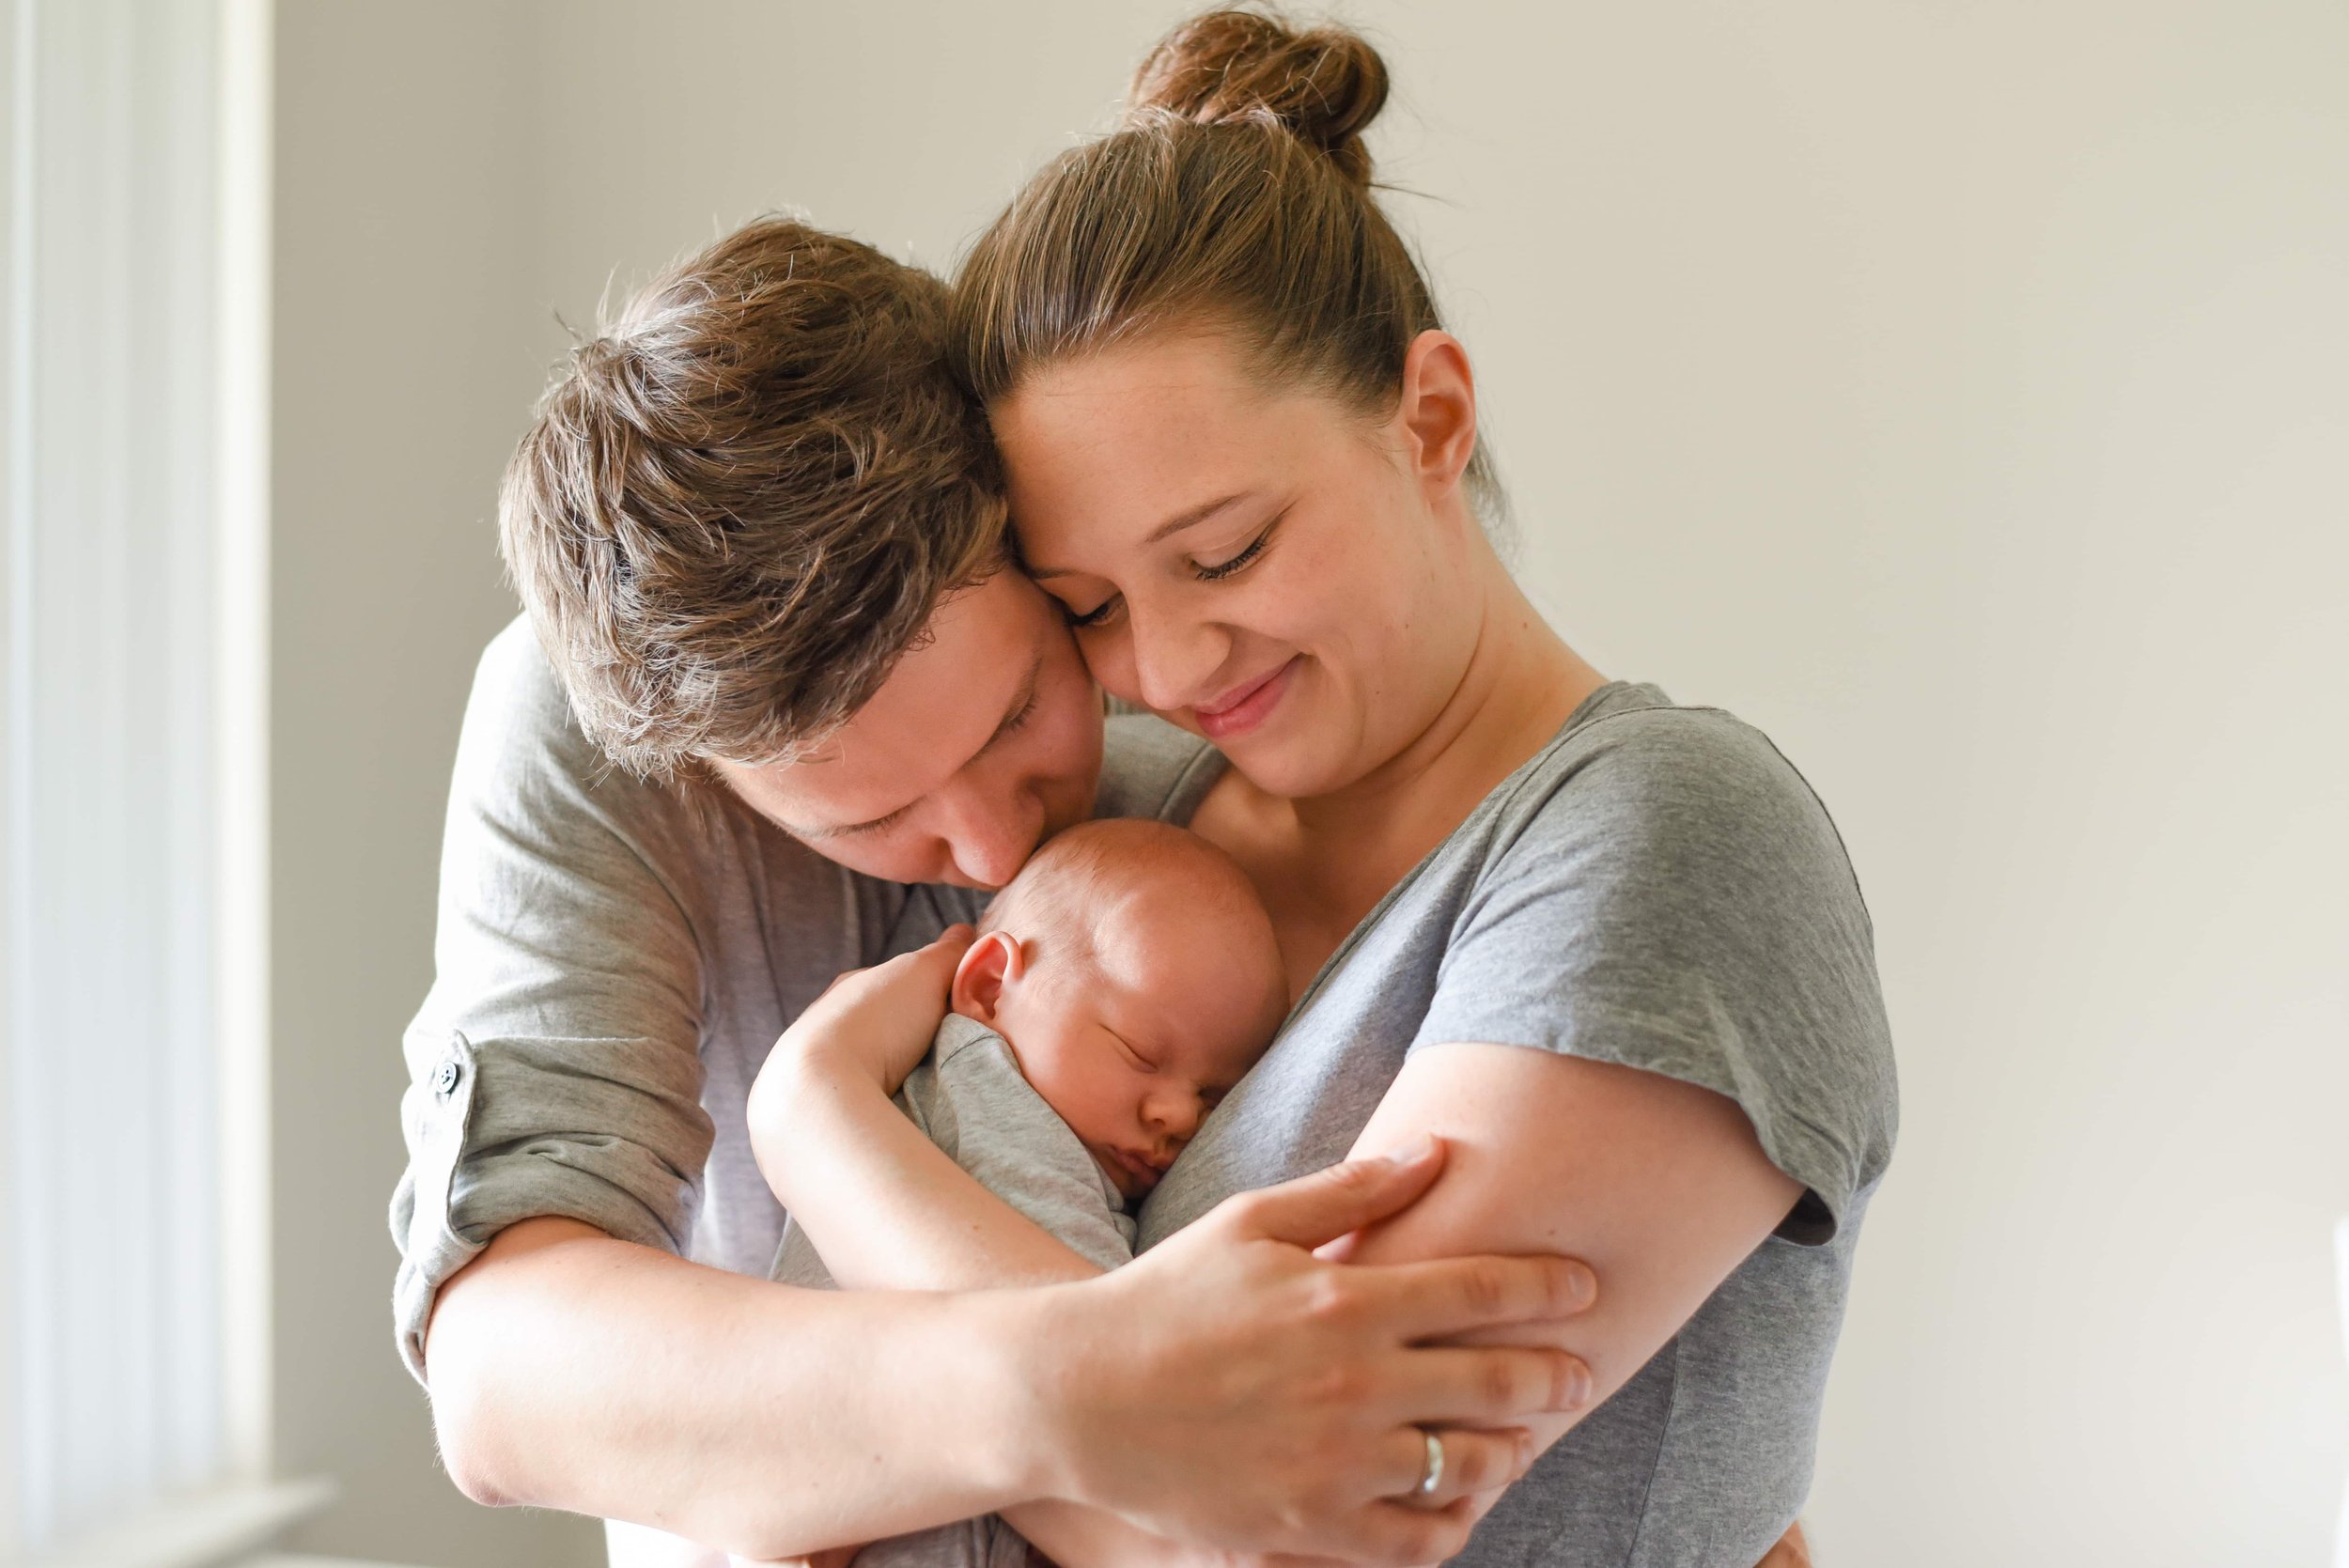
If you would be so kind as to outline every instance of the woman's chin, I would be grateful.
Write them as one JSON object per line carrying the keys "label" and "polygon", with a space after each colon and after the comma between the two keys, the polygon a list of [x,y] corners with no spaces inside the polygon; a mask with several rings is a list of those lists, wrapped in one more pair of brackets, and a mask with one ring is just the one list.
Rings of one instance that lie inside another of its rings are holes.
{"label": "woman's chin", "polygon": [[1303,744],[1292,737],[1251,736],[1221,747],[1232,768],[1256,788],[1268,795],[1291,799],[1307,799],[1330,794],[1356,781],[1361,771],[1340,759],[1336,748]]}

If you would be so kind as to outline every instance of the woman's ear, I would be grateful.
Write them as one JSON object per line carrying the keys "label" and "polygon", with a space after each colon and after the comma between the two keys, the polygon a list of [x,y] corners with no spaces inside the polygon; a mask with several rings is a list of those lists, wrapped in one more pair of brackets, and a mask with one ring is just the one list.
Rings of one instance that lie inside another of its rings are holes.
{"label": "woman's ear", "polygon": [[991,1025],[995,1021],[1005,986],[1019,979],[1024,972],[1024,954],[1021,943],[1013,936],[1000,930],[981,936],[964,955],[957,967],[950,993],[950,1004],[956,1012]]}
{"label": "woman's ear", "polygon": [[1432,329],[1420,333],[1407,351],[1398,416],[1408,441],[1414,474],[1423,483],[1446,490],[1459,483],[1475,447],[1476,413],[1472,373],[1463,346],[1448,333]]}

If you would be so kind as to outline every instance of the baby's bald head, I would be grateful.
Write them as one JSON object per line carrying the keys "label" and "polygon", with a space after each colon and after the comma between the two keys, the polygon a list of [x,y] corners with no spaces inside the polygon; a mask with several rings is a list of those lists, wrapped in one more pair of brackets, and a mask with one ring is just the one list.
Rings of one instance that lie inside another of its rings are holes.
{"label": "baby's bald head", "polygon": [[1195,833],[1150,818],[1104,818],[1079,824],[1050,838],[988,908],[978,931],[1012,930],[1029,947],[1031,967],[1066,963],[1078,968],[1120,962],[1124,943],[1168,939],[1181,926],[1227,925],[1237,950],[1255,957],[1234,979],[1261,982],[1281,972],[1272,924],[1246,875],[1231,857]]}
{"label": "baby's bald head", "polygon": [[1084,1141],[1128,1196],[1136,1195],[1188,1141],[1205,1111],[1269,1045],[1288,1008],[1287,980],[1271,921],[1245,873],[1227,854],[1191,832],[1151,819],[1101,819],[1080,824],[1049,839],[989,907],[956,982],[954,1006],[1003,1033],[1033,1084]]}

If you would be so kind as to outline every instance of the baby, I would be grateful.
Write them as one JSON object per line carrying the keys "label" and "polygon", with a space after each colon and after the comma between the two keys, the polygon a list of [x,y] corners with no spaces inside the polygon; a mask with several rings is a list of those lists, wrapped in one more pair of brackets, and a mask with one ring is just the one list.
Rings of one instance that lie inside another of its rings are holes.
{"label": "baby", "polygon": [[[1146,819],[1104,819],[1071,828],[1049,841],[990,905],[957,970],[930,1054],[910,1074],[895,1101],[925,1134],[979,1182],[1104,1270],[1131,1260],[1135,1227],[1128,1206],[1150,1191],[1212,1107],[1265,1050],[1287,1011],[1286,981],[1269,918],[1241,869],[1225,854],[1187,831]],[[817,1568],[1028,1568],[1027,1543],[992,1516],[817,1556]],[[785,1282],[827,1288],[832,1281],[805,1232],[787,1223],[772,1275]]]}
{"label": "baby", "polygon": [[[1108,818],[1081,825],[1051,838],[991,904],[956,973],[949,1006],[927,1058],[909,1076],[895,1101],[925,1134],[976,1179],[1082,1256],[1106,1270],[1131,1259],[1135,1228],[1127,1207],[1152,1188],[1211,1108],[1264,1051],[1287,1009],[1286,983],[1270,921],[1239,866],[1202,838],[1160,821]],[[805,1232],[787,1224],[773,1273],[786,1283],[821,1286],[832,1282]]]}

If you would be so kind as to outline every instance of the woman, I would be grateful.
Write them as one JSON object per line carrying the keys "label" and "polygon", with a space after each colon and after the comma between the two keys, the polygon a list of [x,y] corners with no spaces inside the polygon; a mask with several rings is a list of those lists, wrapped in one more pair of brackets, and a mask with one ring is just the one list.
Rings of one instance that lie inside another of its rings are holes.
{"label": "woman", "polygon": [[[1831,822],[1800,777],[1755,730],[1595,672],[1543,623],[1504,571],[1475,514],[1496,499],[1477,445],[1473,376],[1405,248],[1374,203],[1361,134],[1386,96],[1377,55],[1348,32],[1295,33],[1251,13],[1214,13],[1177,31],[1143,66],[1128,126],[1049,166],[977,244],[960,283],[959,344],[1003,454],[1023,564],[1066,610],[1097,679],[1201,738],[1166,811],[1234,854],[1273,911],[1297,1007],[1273,1050],[1208,1120],[1142,1213],[1146,1248],[1233,1194],[1434,1135],[1451,1151],[1429,1196],[1350,1247],[1362,1262],[1555,1250],[1591,1263],[1599,1304],[1553,1336],[1591,1367],[1592,1404],[1530,1421],[1537,1460],[1513,1486],[1437,1500],[1472,1534],[1462,1562],[1752,1562],[1788,1528],[1808,1485],[1818,1408],[1861,1215],[1890,1155],[1896,1094],[1865,909]],[[846,988],[785,1036],[754,1105],[796,1154],[770,1176],[844,1281],[927,1239],[1034,1263],[1038,1236],[1015,1217],[937,1202],[941,1173],[910,1152],[884,1093],[936,1014],[954,941]],[[1009,1516],[1064,1564],[1186,1555],[1106,1514],[1041,1505]]]}

